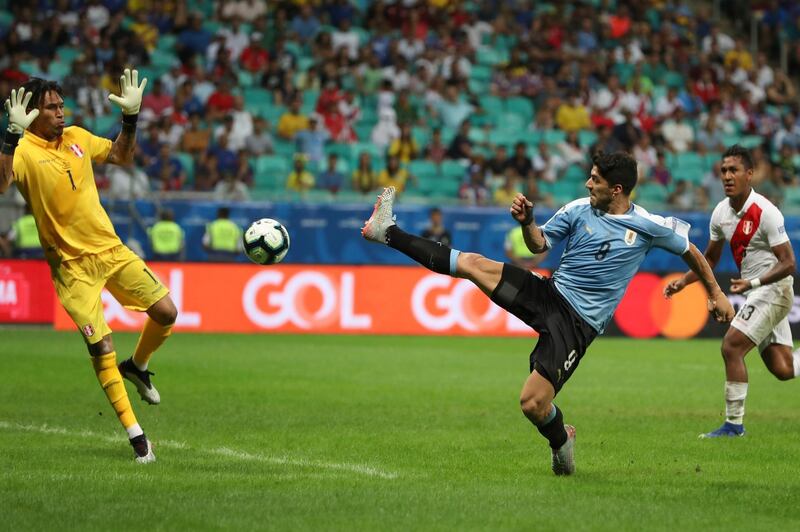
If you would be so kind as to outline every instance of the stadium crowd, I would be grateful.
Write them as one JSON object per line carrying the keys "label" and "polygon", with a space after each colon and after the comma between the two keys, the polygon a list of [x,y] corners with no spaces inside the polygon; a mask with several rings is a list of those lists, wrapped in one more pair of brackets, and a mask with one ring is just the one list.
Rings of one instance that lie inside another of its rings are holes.
{"label": "stadium crowd", "polygon": [[[800,52],[799,8],[793,1],[725,2],[735,18],[713,20],[709,2],[594,0],[562,2],[504,1],[263,1],[42,0],[12,5],[0,13],[0,95],[35,75],[61,82],[71,122],[105,136],[115,136],[120,125],[106,98],[125,66],[136,66],[150,80],[142,106],[136,164],[133,168],[107,167],[97,172],[99,186],[115,198],[141,197],[157,191],[196,191],[230,201],[298,193],[302,198],[351,200],[392,184],[405,194],[439,202],[451,197],[469,204],[506,205],[518,190],[545,204],[555,205],[581,195],[591,154],[597,150],[630,150],[641,164],[638,200],[650,207],[704,211],[723,194],[716,184],[715,166],[724,147],[737,141],[755,150],[755,187],[778,204],[800,206],[800,126],[796,81],[776,67],[780,34],[790,43],[789,66],[796,65]],[[737,20],[760,19],[759,54],[750,50],[750,34],[737,28]]]}

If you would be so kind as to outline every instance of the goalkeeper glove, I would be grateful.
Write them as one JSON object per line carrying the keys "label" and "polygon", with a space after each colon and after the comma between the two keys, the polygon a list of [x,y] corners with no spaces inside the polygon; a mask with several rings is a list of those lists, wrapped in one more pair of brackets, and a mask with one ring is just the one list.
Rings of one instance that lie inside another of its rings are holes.
{"label": "goalkeeper glove", "polygon": [[147,78],[144,78],[139,86],[138,77],[138,70],[125,69],[123,74],[120,78],[120,95],[110,94],[108,99],[121,108],[123,115],[138,115],[141,105],[143,93],[147,83]]}
{"label": "goalkeeper glove", "polygon": [[33,95],[32,91],[27,93],[23,87],[16,90],[12,90],[10,98],[5,100],[5,108],[9,116],[8,132],[17,135],[21,135],[39,115],[39,109],[34,109],[28,112],[26,110],[29,103]]}

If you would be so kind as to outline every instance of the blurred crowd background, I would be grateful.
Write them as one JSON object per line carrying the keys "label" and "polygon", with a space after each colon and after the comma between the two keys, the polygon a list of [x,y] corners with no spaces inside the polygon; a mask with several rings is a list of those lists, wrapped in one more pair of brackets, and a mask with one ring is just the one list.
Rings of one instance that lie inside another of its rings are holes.
{"label": "blurred crowd background", "polygon": [[63,85],[69,121],[112,139],[120,129],[120,116],[107,99],[124,67],[135,66],[149,81],[141,112],[135,168],[99,167],[95,174],[103,195],[110,198],[205,197],[229,201],[275,199],[324,202],[361,200],[392,183],[402,191],[403,200],[435,204],[506,205],[518,190],[552,207],[581,196],[593,151],[627,149],[640,161],[640,183],[635,200],[652,209],[705,211],[723,195],[715,172],[721,150],[736,142],[754,149],[756,188],[785,209],[800,208],[800,120],[795,73],[800,63],[800,4],[786,1],[721,1],[595,0],[573,1],[326,0],[322,1],[34,0],[0,5],[0,95],[33,76],[57,80]]}

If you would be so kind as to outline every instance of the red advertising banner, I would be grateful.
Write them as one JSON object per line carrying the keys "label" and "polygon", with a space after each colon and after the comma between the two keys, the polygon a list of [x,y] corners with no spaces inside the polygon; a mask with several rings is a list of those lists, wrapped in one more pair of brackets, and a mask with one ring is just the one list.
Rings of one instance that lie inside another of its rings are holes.
{"label": "red advertising banner", "polygon": [[[179,313],[176,329],[188,331],[227,332],[291,332],[380,334],[477,335],[511,336],[532,334],[527,326],[495,305],[469,281],[432,273],[422,268],[397,266],[330,266],[284,265],[265,267],[246,265],[151,263],[152,268],[170,288]],[[640,274],[635,277],[608,331],[636,337],[666,336],[672,338],[693,337],[703,330],[708,320],[703,288],[695,284],[671,300],[664,300],[660,290],[672,278],[651,274]],[[109,293],[103,292],[106,319],[113,330],[140,330],[145,314],[127,311]],[[75,326],[56,301],[55,325],[59,329],[74,330]]]}
{"label": "red advertising banner", "polygon": [[54,304],[55,292],[50,277],[50,271],[46,262],[33,260],[0,260],[0,323],[52,323],[54,318]]}

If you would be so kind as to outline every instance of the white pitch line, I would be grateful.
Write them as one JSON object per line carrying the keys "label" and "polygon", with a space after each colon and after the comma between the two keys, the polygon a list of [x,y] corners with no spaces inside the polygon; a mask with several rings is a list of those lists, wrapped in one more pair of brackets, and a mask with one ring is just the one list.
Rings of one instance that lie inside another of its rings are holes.
{"label": "white pitch line", "polygon": [[[284,456],[274,456],[251,453],[226,447],[220,447],[207,450],[193,449],[199,452],[246,461],[252,461],[278,465],[337,471],[344,471],[389,480],[397,479],[399,475],[394,472],[385,471],[368,465],[348,463],[325,462]],[[96,439],[102,440],[110,443],[119,443],[124,441],[122,438],[100,434],[86,430],[74,431],[59,427],[55,427],[45,424],[39,425],[15,423],[0,420],[0,429],[11,430],[19,430],[29,432]],[[190,446],[183,442],[168,440],[154,440],[158,447],[165,447],[182,450],[193,450]]]}

